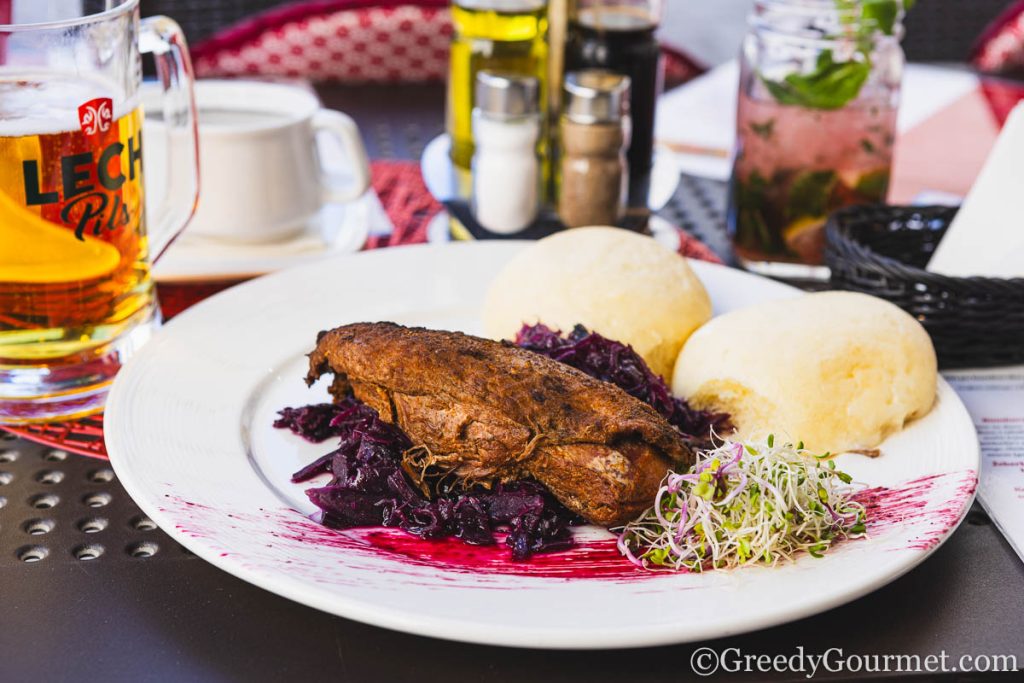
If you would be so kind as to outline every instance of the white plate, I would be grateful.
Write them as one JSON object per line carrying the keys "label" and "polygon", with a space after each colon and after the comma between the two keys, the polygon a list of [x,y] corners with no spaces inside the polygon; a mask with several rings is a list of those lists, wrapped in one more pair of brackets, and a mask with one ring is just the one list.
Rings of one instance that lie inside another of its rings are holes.
{"label": "white plate", "polygon": [[[470,174],[453,166],[449,158],[450,138],[447,134],[440,134],[428,143],[421,156],[421,169],[427,188],[438,201],[445,201],[458,198],[469,199],[470,185]],[[680,169],[674,154],[656,150],[653,159],[648,197],[648,208],[654,211],[659,211],[667,204],[675,192],[680,182]]]}
{"label": "white plate", "polygon": [[[841,456],[841,467],[873,487],[892,487],[877,494],[890,504],[871,513],[871,538],[842,544],[824,558],[803,557],[790,566],[697,574],[643,573],[616,556],[609,532],[591,528],[581,530],[579,548],[522,565],[509,562],[503,550],[473,550],[454,542],[423,543],[397,530],[330,532],[306,518],[315,511],[288,475],[331,447],[312,445],[270,425],[278,408],[326,400],[324,382],[308,390],[302,380],[317,331],[348,322],[384,320],[475,332],[481,298],[492,275],[525,245],[522,241],[389,248],[326,261],[264,277],[221,293],[177,317],[119,373],[106,410],[106,444],[119,479],[141,508],[174,538],[211,563],[251,583],[310,606],[367,623],[414,633],[472,642],[548,648],[598,648],[642,646],[713,638],[771,626],[827,610],[879,588],[923,561],[958,525],[973,499],[979,456],[974,428],[962,404],[943,381],[934,411],[883,444],[883,457]],[[720,266],[694,263],[719,311],[796,294],[790,287]]]}

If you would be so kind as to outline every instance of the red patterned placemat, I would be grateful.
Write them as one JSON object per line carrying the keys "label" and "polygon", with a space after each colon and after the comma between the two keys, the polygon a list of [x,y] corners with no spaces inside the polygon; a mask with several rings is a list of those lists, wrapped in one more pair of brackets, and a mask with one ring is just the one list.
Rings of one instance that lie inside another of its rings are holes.
{"label": "red patterned placemat", "polygon": [[[394,228],[391,233],[371,236],[366,244],[367,249],[422,243],[427,240],[427,224],[443,208],[431,195],[424,184],[417,161],[375,161],[371,166],[373,186]],[[1,427],[19,436],[56,448],[83,455],[100,458],[107,458],[103,437],[103,415],[99,414],[74,421]],[[158,294],[165,319],[169,319],[192,305],[237,283],[227,281],[211,283],[188,283],[162,284],[158,286]],[[715,262],[721,261],[709,248],[695,238],[680,230],[680,253],[689,257]]]}
{"label": "red patterned placemat", "polygon": [[2,428],[21,437],[52,447],[87,456],[106,459],[107,455],[103,438],[103,414],[95,415],[72,421],[18,426],[0,426]]}
{"label": "red patterned placemat", "polygon": [[418,161],[376,161],[371,164],[371,173],[374,189],[394,228],[389,235],[371,235],[366,245],[367,249],[427,242],[427,224],[444,207],[431,195],[424,182]]}

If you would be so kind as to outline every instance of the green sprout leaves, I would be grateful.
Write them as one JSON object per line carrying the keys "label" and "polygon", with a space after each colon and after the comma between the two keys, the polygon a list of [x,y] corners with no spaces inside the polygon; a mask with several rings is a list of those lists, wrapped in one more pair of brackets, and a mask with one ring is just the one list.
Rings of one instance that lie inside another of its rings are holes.
{"label": "green sprout leaves", "polygon": [[819,56],[814,70],[806,74],[793,73],[788,75],[781,81],[773,81],[762,76],[762,80],[774,99],[781,104],[799,106],[816,109],[832,110],[841,108],[857,97],[862,87],[870,75],[871,64],[868,59],[839,62],[835,61],[832,50],[823,50]]}
{"label": "green sprout leaves", "polygon": [[761,79],[774,99],[781,104],[815,109],[832,110],[838,109],[856,99],[871,73],[872,66],[871,55],[873,36],[879,33],[889,36],[893,35],[901,13],[910,10],[915,0],[835,0],[838,10],[851,10],[860,7],[860,19],[853,22],[856,26],[852,33],[832,38],[849,38],[855,41],[857,48],[849,60],[836,61],[833,51],[829,49],[823,50],[819,55],[814,68],[808,73],[792,73],[779,80],[773,80],[761,74]]}

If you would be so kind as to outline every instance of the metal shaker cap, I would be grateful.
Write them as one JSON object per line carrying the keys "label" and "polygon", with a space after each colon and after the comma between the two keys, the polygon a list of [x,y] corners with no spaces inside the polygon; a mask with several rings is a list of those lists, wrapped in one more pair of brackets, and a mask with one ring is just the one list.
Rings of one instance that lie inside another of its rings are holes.
{"label": "metal shaker cap", "polygon": [[584,124],[619,121],[629,114],[630,78],[627,76],[600,69],[593,69],[569,73],[565,77],[564,86],[565,96],[564,113],[569,120]]}
{"label": "metal shaker cap", "polygon": [[536,78],[522,75],[484,70],[477,72],[474,107],[487,115],[496,118],[512,118],[539,114],[539,84]]}

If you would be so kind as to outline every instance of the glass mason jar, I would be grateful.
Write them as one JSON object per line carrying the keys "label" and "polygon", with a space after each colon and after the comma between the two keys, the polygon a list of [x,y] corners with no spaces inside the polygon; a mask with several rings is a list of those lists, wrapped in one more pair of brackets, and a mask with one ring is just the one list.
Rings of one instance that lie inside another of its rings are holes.
{"label": "glass mason jar", "polygon": [[780,277],[821,277],[827,273],[823,267],[824,224],[829,214],[843,206],[884,202],[888,191],[904,57],[900,42],[902,36],[903,0],[756,0],[742,49],[736,135],[728,217],[729,231],[738,258],[750,270]]}

